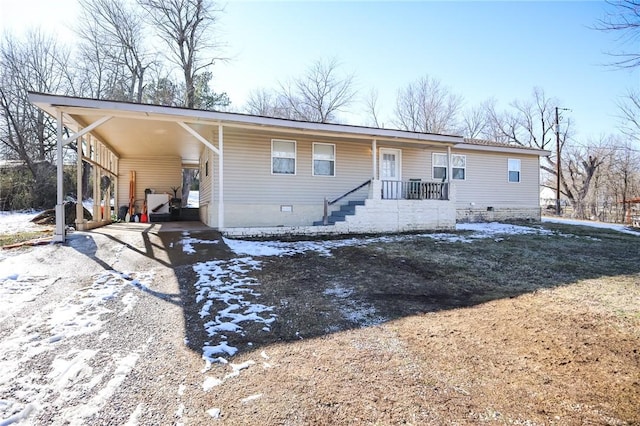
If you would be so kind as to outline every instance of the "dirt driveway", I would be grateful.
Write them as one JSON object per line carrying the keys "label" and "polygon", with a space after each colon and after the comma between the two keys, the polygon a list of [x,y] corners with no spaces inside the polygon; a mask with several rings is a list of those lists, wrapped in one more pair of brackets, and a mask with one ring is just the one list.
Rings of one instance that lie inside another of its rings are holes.
{"label": "dirt driveway", "polygon": [[468,232],[307,242],[225,242],[216,233],[195,227],[188,231],[160,229],[139,224],[122,224],[72,235],[68,243],[3,254],[0,294],[5,301],[0,319],[0,425],[23,421],[27,424],[421,424],[640,424],[640,237],[608,231],[549,224],[486,234]]}

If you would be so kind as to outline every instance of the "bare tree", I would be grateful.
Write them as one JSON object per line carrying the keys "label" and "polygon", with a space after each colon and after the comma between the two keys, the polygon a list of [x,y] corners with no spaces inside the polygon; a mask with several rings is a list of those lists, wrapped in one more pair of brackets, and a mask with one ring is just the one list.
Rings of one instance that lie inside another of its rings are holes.
{"label": "bare tree", "polygon": [[284,107],[283,102],[279,97],[280,96],[277,92],[263,88],[259,88],[251,91],[245,104],[244,111],[250,114],[269,117],[284,118],[294,118],[288,114],[288,109]]}
{"label": "bare tree", "polygon": [[340,74],[339,69],[339,64],[336,59],[324,60],[320,59],[313,62],[301,77],[293,78],[280,83],[278,90],[258,89],[251,92],[244,108],[248,113],[273,117],[326,123],[339,121],[338,114],[353,103],[356,94],[354,86],[355,77],[351,74]]}
{"label": "bare tree", "polygon": [[197,75],[224,58],[216,56],[221,47],[215,40],[214,27],[221,9],[217,8],[215,3],[209,0],[138,0],[139,4],[148,12],[159,37],[164,41],[169,50],[168,59],[180,68],[185,83],[184,106],[192,109],[196,104],[196,89]]}
{"label": "bare tree", "polygon": [[640,66],[640,51],[639,47],[640,37],[640,0],[612,0],[606,2],[611,6],[612,10],[605,15],[605,17],[597,21],[595,25],[596,29],[609,32],[614,32],[618,34],[618,43],[623,46],[629,45],[631,50],[627,50],[623,47],[619,52],[609,53],[615,58],[612,65],[623,68],[634,68]]}
{"label": "bare tree", "polygon": [[489,121],[487,115],[487,106],[489,101],[485,101],[485,102],[477,106],[465,109],[462,114],[462,132],[466,137],[475,139],[480,138],[486,139],[487,137],[489,126]]}
{"label": "bare tree", "polygon": [[373,88],[368,93],[364,100],[366,112],[368,116],[369,124],[377,128],[381,128],[385,126],[381,123],[378,103],[378,97],[379,97],[377,89]]}
{"label": "bare tree", "polygon": [[339,74],[340,65],[336,58],[326,60],[320,59],[315,61],[308,67],[303,76],[281,83],[276,101],[276,105],[283,109],[282,114],[295,119],[323,123],[334,122],[338,120],[337,114],[342,111],[352,103],[356,94],[354,86],[355,78],[353,74]]}
{"label": "bare tree", "polygon": [[[559,103],[556,99],[547,97],[541,88],[533,88],[531,100],[515,100],[510,105],[510,109],[501,113],[495,109],[495,103],[487,103],[487,117],[494,132],[495,139],[518,145],[543,149],[550,149],[555,146],[555,108]],[[570,126],[565,126],[565,134],[568,130]]]}
{"label": "bare tree", "polygon": [[[585,219],[589,217],[589,197],[594,192],[593,183],[598,181],[598,170],[605,162],[608,155],[610,155],[610,150],[603,147],[597,147],[595,143],[590,143],[590,148],[572,147],[567,147],[566,151],[563,156],[563,164],[564,164],[561,183],[562,185],[562,191],[574,208],[574,217]],[[595,197],[597,201],[597,190]],[[597,214],[593,208],[592,212]]]}
{"label": "bare tree", "polygon": [[19,160],[26,168],[32,177],[30,196],[32,197],[31,206],[40,207],[49,207],[46,195],[56,194],[54,189],[48,194],[51,184],[51,162],[55,159],[56,133],[55,123],[49,116],[28,101],[28,91],[65,94],[70,92],[69,82],[71,78],[66,66],[69,52],[57,44],[54,38],[37,31],[29,31],[24,39],[18,39],[5,34],[0,43],[0,144],[5,158]]}
{"label": "bare tree", "polygon": [[463,101],[462,97],[453,93],[438,80],[427,75],[399,90],[397,95],[394,113],[394,124],[404,130],[429,133],[459,133],[458,117]]}
{"label": "bare tree", "polygon": [[610,195],[611,203],[621,204],[622,210],[621,215],[615,219],[621,222],[626,218],[628,205],[626,201],[633,197],[640,196],[640,152],[635,148],[631,139],[623,139],[619,138],[613,143],[610,165],[610,172],[607,176],[607,183],[608,191]]}
{"label": "bare tree", "polygon": [[622,121],[621,131],[628,136],[638,142],[640,142],[640,91],[636,90],[629,90],[626,96],[617,104],[620,112],[620,117]]}
{"label": "bare tree", "polygon": [[[154,64],[153,54],[146,49],[144,35],[147,31],[141,10],[137,8],[130,7],[128,3],[122,0],[80,0],[80,4],[83,10],[78,31],[83,40],[84,48],[83,52],[88,55],[88,61],[96,59],[98,64],[90,66],[99,73],[103,72],[101,66],[108,65],[111,69],[111,76],[119,75],[117,70],[123,70],[125,74],[122,79],[116,78],[112,83],[119,83],[123,85],[117,91],[117,86],[113,85],[110,91],[111,97],[138,102],[142,101],[145,82],[145,73]],[[121,92],[122,96],[117,96],[117,92]]]}

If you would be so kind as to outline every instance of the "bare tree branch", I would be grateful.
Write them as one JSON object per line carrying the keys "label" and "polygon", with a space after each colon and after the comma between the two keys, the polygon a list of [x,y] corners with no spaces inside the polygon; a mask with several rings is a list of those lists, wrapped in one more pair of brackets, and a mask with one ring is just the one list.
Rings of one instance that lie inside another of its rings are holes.
{"label": "bare tree branch", "polygon": [[394,113],[394,124],[400,129],[418,132],[431,133],[457,133],[459,129],[458,122],[458,116],[463,100],[461,96],[454,94],[438,80],[429,76],[425,76],[399,90],[397,95]]}
{"label": "bare tree branch", "polygon": [[[607,2],[613,10],[607,13],[602,19],[598,20],[593,28],[598,30],[618,33],[617,39],[623,50],[615,52],[608,53],[614,58],[612,65],[622,68],[634,68],[640,66],[640,50],[638,47],[640,44],[640,0],[612,0]],[[631,50],[624,50],[625,45],[629,45]]]}
{"label": "bare tree branch", "polygon": [[195,90],[196,76],[216,62],[227,59],[217,55],[222,47],[216,42],[214,31],[218,16],[222,9],[218,8],[212,0],[138,0],[139,4],[147,11],[155,26],[158,35],[165,43],[169,51],[168,59],[179,67],[184,78],[185,90],[184,106],[192,108],[196,105]]}

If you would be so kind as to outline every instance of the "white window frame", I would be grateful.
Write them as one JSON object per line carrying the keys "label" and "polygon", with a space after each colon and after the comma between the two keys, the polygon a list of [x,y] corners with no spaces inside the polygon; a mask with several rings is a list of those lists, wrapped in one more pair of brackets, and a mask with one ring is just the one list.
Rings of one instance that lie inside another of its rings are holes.
{"label": "white window frame", "polygon": [[[466,155],[458,154],[451,154],[451,171],[452,179],[459,180],[466,180],[467,175],[466,170]],[[444,169],[445,181],[447,178],[447,171],[449,167],[447,153],[432,153],[432,179],[437,180],[442,180],[442,178],[435,178],[435,169],[440,168]],[[464,159],[464,167],[454,167],[453,164],[453,157],[459,157]],[[456,178],[453,172],[453,168],[458,169],[464,169],[464,178]],[[436,165],[436,157],[445,158],[445,166],[440,165]]]}
{"label": "white window frame", "polygon": [[[509,184],[510,183],[520,183],[522,180],[521,163],[521,159],[508,158],[508,171],[507,176]],[[512,180],[511,177],[511,171],[519,173],[518,174],[518,180],[516,181]],[[517,161],[517,169],[512,169],[512,164],[516,164]]]}
{"label": "white window frame", "polygon": [[[271,155],[270,160],[271,164],[270,166],[272,175],[293,176],[297,175],[297,141],[293,140],[277,139],[271,139]],[[286,158],[294,160],[294,168],[293,173],[287,173],[275,172],[273,165],[274,165],[273,160],[275,158]],[[294,149],[293,156],[274,156],[274,143],[281,142],[293,143]]]}
{"label": "white window frame", "polygon": [[[451,169],[452,179],[459,180],[466,180],[467,175],[466,170],[466,155],[458,154],[452,154],[451,157]],[[454,158],[457,158],[455,157],[462,158],[464,163],[464,167],[455,167],[454,164]],[[462,169],[463,171],[463,178],[456,178],[455,176],[454,169]]]}
{"label": "white window frame", "polygon": [[[336,145],[331,143],[313,142],[312,147],[312,176],[335,177],[336,175]],[[319,159],[319,161],[333,161],[333,174],[330,175],[318,174],[315,173],[315,167],[316,155],[315,153],[316,149],[316,145],[324,145],[333,147],[333,160],[323,160]]]}
{"label": "white window frame", "polygon": [[[437,180],[442,180],[442,177],[438,177],[438,179],[435,175],[435,169],[438,168],[444,169],[444,177],[446,180],[447,176],[447,172],[448,166],[447,161],[448,161],[446,153],[432,153],[432,179]],[[436,158],[441,158],[444,157],[445,161],[445,165],[444,166],[440,165],[436,165]]]}

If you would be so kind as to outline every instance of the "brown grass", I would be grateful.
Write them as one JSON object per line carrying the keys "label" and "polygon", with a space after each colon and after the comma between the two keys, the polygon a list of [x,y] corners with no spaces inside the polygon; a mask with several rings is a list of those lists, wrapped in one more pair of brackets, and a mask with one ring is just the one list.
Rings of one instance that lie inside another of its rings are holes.
{"label": "brown grass", "polygon": [[[603,230],[546,225],[550,229],[573,236],[508,236],[500,240],[482,240],[471,243],[449,243],[413,236],[404,241],[335,249],[331,258],[311,253],[289,257],[264,259],[263,269],[255,273],[261,284],[259,302],[275,306],[278,319],[271,333],[250,332],[245,336],[229,336],[230,343],[246,348],[232,362],[256,361],[248,370],[203,394],[202,407],[220,407],[224,424],[354,424],[386,425],[391,424],[640,424],[640,238]],[[221,377],[230,369],[220,365],[207,374]]]}

